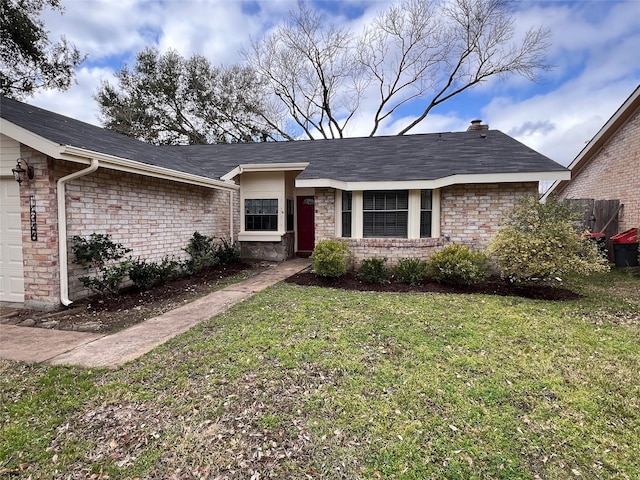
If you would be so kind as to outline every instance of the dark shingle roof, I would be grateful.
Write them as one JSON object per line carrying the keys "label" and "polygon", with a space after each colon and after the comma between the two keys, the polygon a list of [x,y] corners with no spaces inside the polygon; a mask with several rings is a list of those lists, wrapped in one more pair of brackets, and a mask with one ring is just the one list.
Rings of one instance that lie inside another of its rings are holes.
{"label": "dark shingle roof", "polygon": [[173,153],[114,131],[99,127],[11,99],[0,97],[0,116],[5,119],[56,144],[76,147],[104,154],[202,176],[207,176],[200,166],[181,155],[177,156]]}
{"label": "dark shingle roof", "polygon": [[299,179],[314,179],[327,178],[344,181],[384,181],[429,180],[464,174],[526,173],[566,171],[562,166],[498,130],[478,131],[344,139],[231,145],[201,146],[163,147],[173,149],[180,149],[191,159],[200,163],[212,175],[220,177],[240,164],[310,162],[309,166],[300,174]]}
{"label": "dark shingle roof", "polygon": [[350,182],[367,181],[432,180],[454,175],[473,174],[490,175],[506,173],[566,172],[564,167],[499,131],[495,130],[327,140],[284,142],[156,147],[124,135],[3,97],[0,104],[0,115],[5,119],[55,143],[72,146],[206,177],[218,179],[241,164],[260,164],[310,162],[309,166],[300,174],[299,179],[331,179]]}

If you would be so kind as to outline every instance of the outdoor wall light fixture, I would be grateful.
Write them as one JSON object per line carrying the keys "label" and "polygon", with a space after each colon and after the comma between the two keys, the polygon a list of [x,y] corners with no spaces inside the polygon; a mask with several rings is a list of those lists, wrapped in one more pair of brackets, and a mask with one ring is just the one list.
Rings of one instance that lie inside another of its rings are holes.
{"label": "outdoor wall light fixture", "polygon": [[[25,177],[25,173],[26,173],[28,180],[33,180],[34,176],[34,167],[29,165],[27,161],[22,158],[18,158],[16,167],[12,169],[12,172],[16,181],[20,184],[24,181]],[[24,162],[26,166],[26,171],[22,166],[22,162]]]}

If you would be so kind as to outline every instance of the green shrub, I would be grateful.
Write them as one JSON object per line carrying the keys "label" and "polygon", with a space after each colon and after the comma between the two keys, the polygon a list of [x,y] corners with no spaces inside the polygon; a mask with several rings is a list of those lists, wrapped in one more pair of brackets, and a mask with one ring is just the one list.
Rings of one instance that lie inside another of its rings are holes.
{"label": "green shrub", "polygon": [[381,258],[374,257],[363,260],[357,272],[357,277],[362,280],[369,283],[378,283],[380,284],[389,282],[389,271],[386,267],[387,258]]}
{"label": "green shrub", "polygon": [[345,275],[350,267],[352,259],[352,254],[345,241],[339,240],[325,240],[318,241],[311,256],[313,269],[319,276],[333,278]]}
{"label": "green shrub", "polygon": [[84,286],[102,295],[111,294],[116,294],[119,290],[122,283],[127,277],[129,262],[123,259],[131,250],[118,243],[113,242],[111,235],[93,233],[87,238],[73,235],[71,248],[74,255],[74,263],[79,264],[88,270],[92,270],[93,275],[82,276],[78,278]]}
{"label": "green shrub", "polygon": [[398,281],[404,283],[414,286],[419,284],[423,281],[427,274],[427,263],[422,260],[414,258],[403,258],[398,261],[398,264],[395,269],[395,275]]}
{"label": "green shrub", "polygon": [[549,282],[560,280],[568,274],[588,275],[592,273],[608,271],[609,267],[607,261],[599,254],[597,245],[580,235],[575,226],[579,215],[568,206],[550,197],[546,203],[540,203],[536,197],[526,197],[521,200],[507,216],[505,224],[498,232],[489,245],[489,252],[495,258],[502,277],[518,283]]}
{"label": "green shrub", "polygon": [[173,279],[178,277],[180,273],[179,271],[180,263],[174,259],[165,256],[160,263],[139,259],[130,261],[128,273],[131,280],[136,288],[143,291],[158,285],[162,285]]}
{"label": "green shrub", "polygon": [[441,283],[456,285],[469,285],[489,278],[488,260],[487,256],[480,252],[472,252],[465,246],[454,244],[447,246],[430,257],[428,264],[428,275],[435,280]]}
{"label": "green shrub", "polygon": [[196,231],[190,239],[188,245],[184,250],[190,257],[184,262],[183,267],[186,274],[192,275],[202,270],[207,267],[215,266],[219,263],[218,252],[218,248],[213,237],[203,235]]}
{"label": "green shrub", "polygon": [[236,243],[234,243],[232,239],[227,239],[221,238],[219,243],[216,248],[215,256],[216,256],[220,265],[225,265],[233,263],[240,261],[240,257],[241,253],[239,248]]}

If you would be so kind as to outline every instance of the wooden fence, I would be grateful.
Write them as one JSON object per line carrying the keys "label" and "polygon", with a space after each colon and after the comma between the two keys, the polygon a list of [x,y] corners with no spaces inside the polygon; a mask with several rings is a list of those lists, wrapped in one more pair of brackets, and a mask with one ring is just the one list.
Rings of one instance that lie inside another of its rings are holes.
{"label": "wooden fence", "polygon": [[619,224],[618,223],[618,217],[623,205],[619,200],[572,199],[566,200],[572,207],[584,211],[583,222],[583,228],[593,233],[600,232],[606,234],[606,246],[608,253],[609,259],[613,261],[612,252],[612,245],[610,237],[618,233]]}

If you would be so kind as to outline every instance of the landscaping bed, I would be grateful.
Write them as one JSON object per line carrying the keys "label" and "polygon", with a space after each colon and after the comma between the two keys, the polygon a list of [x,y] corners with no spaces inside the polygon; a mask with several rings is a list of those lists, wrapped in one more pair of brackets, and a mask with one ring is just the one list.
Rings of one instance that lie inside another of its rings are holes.
{"label": "landscaping bed", "polygon": [[294,275],[285,281],[304,286],[314,286],[336,288],[347,290],[385,292],[414,292],[480,294],[521,297],[526,298],[552,301],[575,300],[581,298],[581,295],[566,288],[542,285],[536,286],[524,286],[514,284],[495,278],[468,286],[460,285],[449,285],[426,280],[418,285],[409,285],[401,282],[371,283],[365,282],[357,278],[355,274],[351,273],[335,278],[325,278],[307,270]]}
{"label": "landscaping bed", "polygon": [[164,284],[145,291],[124,291],[120,295],[88,298],[73,303],[70,308],[53,312],[44,312],[32,310],[17,310],[14,315],[3,319],[3,322],[17,325],[53,329],[96,332],[110,332],[117,331],[174,309],[236,281],[250,277],[260,271],[260,267],[245,263],[238,262],[226,265],[208,268],[194,275],[178,278]]}

